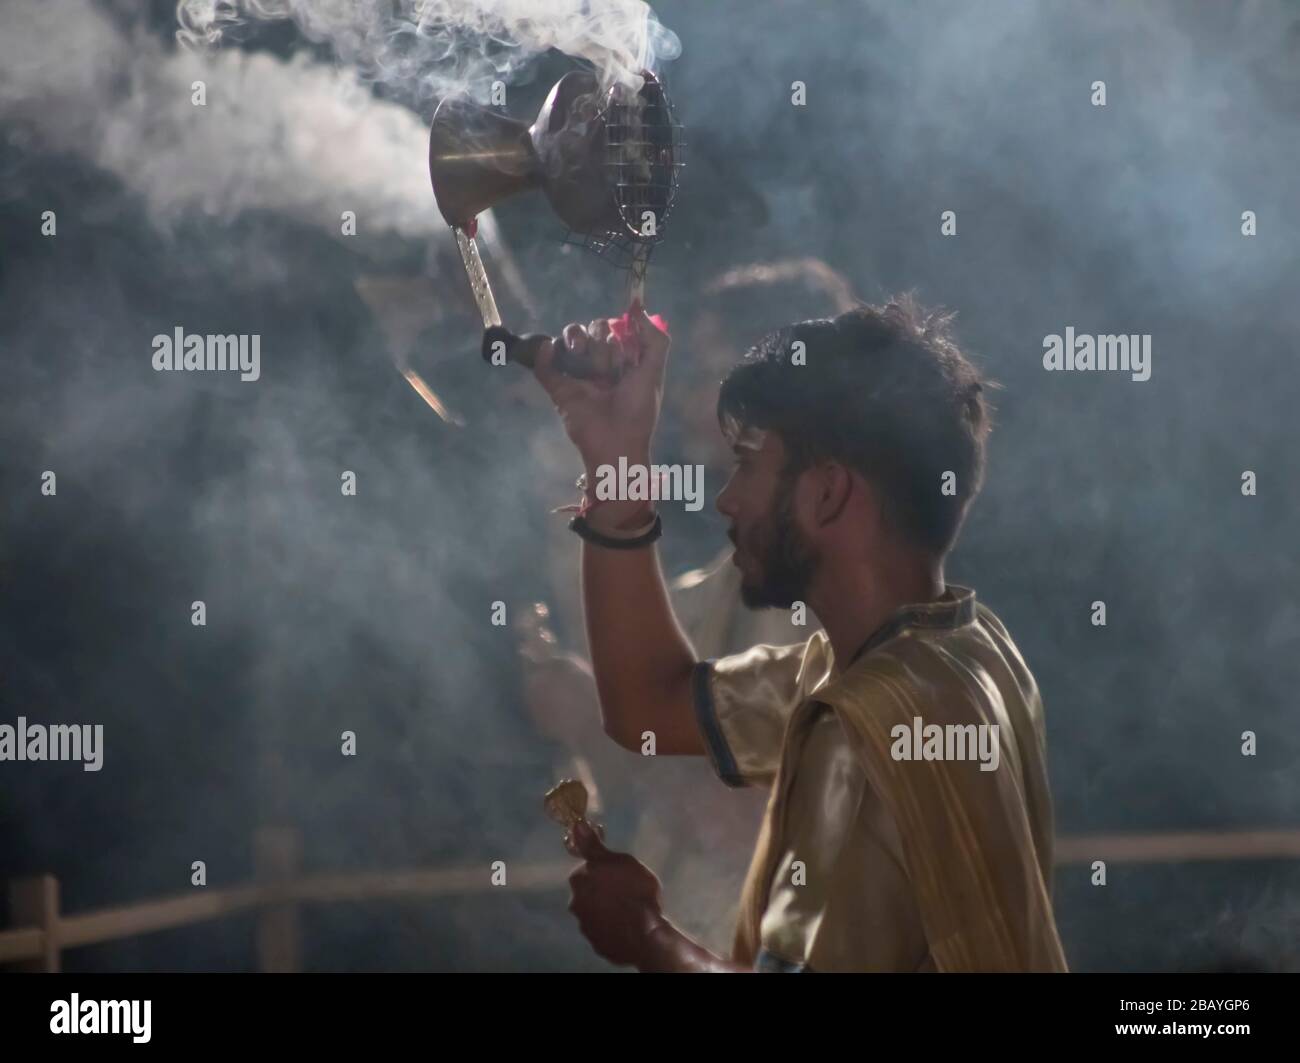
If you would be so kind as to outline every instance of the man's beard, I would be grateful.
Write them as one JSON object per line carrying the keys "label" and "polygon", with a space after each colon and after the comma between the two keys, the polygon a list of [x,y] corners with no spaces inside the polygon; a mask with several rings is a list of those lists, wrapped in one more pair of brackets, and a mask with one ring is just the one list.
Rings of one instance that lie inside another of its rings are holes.
{"label": "man's beard", "polygon": [[759,571],[756,584],[742,577],[741,596],[743,604],[750,609],[791,607],[795,601],[806,600],[806,592],[819,560],[817,553],[806,542],[794,521],[793,506],[795,476],[783,474],[769,515],[763,526],[749,537],[753,560]]}

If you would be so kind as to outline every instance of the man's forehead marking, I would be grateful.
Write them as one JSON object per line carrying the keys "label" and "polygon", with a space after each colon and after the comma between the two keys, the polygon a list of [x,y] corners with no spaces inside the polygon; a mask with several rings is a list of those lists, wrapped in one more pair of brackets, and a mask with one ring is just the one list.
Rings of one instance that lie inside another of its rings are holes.
{"label": "man's forehead marking", "polygon": [[757,452],[761,450],[767,437],[767,430],[750,427],[744,427],[732,435],[732,444],[735,448],[751,450]]}

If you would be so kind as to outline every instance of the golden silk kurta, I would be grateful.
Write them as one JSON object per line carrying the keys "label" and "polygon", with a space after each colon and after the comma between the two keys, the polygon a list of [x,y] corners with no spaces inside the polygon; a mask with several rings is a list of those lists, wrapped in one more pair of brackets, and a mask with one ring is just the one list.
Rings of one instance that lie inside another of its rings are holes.
{"label": "golden silk kurta", "polygon": [[[763,646],[698,666],[695,704],[715,768],[729,784],[771,783],[772,793],[742,901],[734,958],[764,970],[863,971],[971,971],[1066,970],[1051,908],[1052,828],[1042,708],[1035,682],[1005,628],[969,589],[951,585],[939,601],[902,607],[843,673],[836,673],[830,643],[820,631],[801,646]],[[994,771],[971,759],[896,759],[895,727],[911,729],[918,718],[927,725],[997,727],[998,759]]]}

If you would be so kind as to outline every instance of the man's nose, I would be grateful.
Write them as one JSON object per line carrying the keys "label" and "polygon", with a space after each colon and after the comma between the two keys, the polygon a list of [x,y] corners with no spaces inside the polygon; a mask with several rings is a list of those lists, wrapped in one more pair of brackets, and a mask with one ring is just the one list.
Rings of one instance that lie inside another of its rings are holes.
{"label": "man's nose", "polygon": [[730,479],[719,493],[715,501],[715,505],[718,512],[727,517],[734,519],[735,515],[734,500],[734,495],[732,491],[732,482]]}

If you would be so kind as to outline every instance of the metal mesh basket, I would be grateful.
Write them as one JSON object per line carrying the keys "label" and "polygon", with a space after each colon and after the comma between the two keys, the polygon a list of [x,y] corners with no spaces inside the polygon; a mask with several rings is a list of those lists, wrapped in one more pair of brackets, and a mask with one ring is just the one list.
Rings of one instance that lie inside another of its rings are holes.
{"label": "metal mesh basket", "polygon": [[654,245],[663,239],[664,228],[673,206],[684,161],[685,142],[671,104],[658,78],[647,72],[644,85],[634,98],[623,100],[615,87],[603,112],[605,148],[610,193],[616,204],[621,226],[608,232],[586,233],[566,229],[562,242],[578,246],[597,254],[617,268],[628,269],[638,260],[644,263]]}

